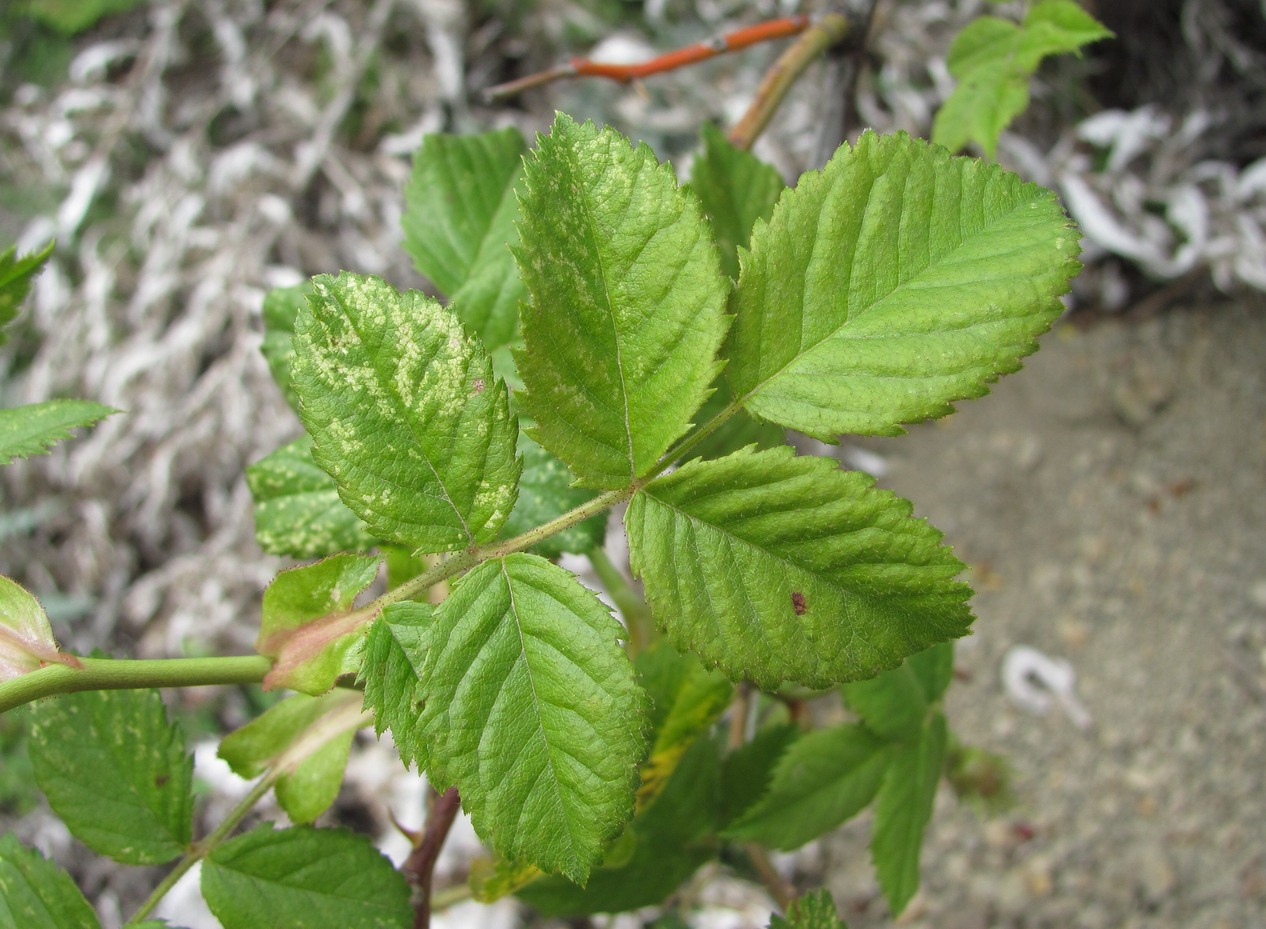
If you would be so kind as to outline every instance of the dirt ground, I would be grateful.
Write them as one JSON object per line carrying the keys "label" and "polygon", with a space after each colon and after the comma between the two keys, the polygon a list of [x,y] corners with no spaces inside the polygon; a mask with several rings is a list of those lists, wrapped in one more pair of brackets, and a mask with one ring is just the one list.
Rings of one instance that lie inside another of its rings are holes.
{"label": "dirt ground", "polygon": [[[1182,307],[1146,321],[1060,325],[1021,371],[944,421],[915,428],[910,436],[868,444],[890,467],[882,482],[914,501],[917,511],[938,526],[972,569],[978,622],[958,651],[959,678],[948,701],[951,725],[963,741],[1004,754],[1014,769],[1016,805],[1000,817],[987,820],[943,790],[926,840],[922,890],[900,922],[919,928],[1244,929],[1266,926],[1266,364],[1266,303],[1255,300]],[[1059,711],[1037,716],[1010,699],[1000,676],[1004,655],[1020,644],[1069,663],[1076,672],[1075,693],[1093,720],[1084,730]],[[890,924],[865,855],[868,822],[852,823],[827,846],[826,879],[852,929]]]}

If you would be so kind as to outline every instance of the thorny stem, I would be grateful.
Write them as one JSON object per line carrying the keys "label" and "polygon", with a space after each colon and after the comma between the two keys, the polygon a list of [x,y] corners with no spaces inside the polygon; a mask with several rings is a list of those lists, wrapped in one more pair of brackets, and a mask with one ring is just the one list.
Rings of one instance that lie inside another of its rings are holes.
{"label": "thorny stem", "polygon": [[402,871],[415,889],[414,909],[415,913],[413,929],[429,929],[432,906],[432,889],[435,866],[444,842],[460,808],[460,798],[456,787],[450,787],[442,796],[430,787],[428,791],[428,812],[425,827],[408,858],[402,867]]}
{"label": "thorny stem", "polygon": [[852,28],[850,20],[842,14],[830,13],[823,16],[783,53],[765,75],[748,110],[729,134],[729,141],[738,148],[746,150],[751,148],[796,80],[812,61],[828,48],[844,40]]}

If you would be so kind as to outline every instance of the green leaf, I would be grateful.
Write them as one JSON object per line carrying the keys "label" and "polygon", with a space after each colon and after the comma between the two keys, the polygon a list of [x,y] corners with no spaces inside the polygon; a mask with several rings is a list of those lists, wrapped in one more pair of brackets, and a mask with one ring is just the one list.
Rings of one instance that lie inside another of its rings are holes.
{"label": "green leaf", "polygon": [[71,437],[71,429],[90,426],[110,415],[121,411],[91,401],[72,399],[57,399],[13,408],[0,409],[0,465],[11,463],[15,459],[46,453],[57,442]]}
{"label": "green leaf", "polygon": [[330,690],[339,675],[356,670],[353,651],[364,629],[351,614],[355,598],[372,583],[378,572],[380,559],[374,556],[342,554],[333,556],[311,565],[301,566],[281,572],[267,588],[263,597],[261,631],[255,647],[260,654],[275,659],[275,664],[264,680],[266,689],[282,686],[314,695]]}
{"label": "green leaf", "polygon": [[701,738],[686,752],[662,793],[634,819],[616,844],[623,853],[617,861],[594,870],[583,890],[562,878],[546,877],[516,892],[518,897],[545,915],[585,915],[602,912],[621,912],[661,903],[717,852],[713,833],[718,802],[719,761],[717,744],[710,739]]}
{"label": "green leaf", "polygon": [[518,238],[514,223],[518,213],[516,190],[522,170],[523,139],[517,129],[507,128],[476,135],[427,134],[415,157],[411,179],[405,189],[404,244],[419,271],[451,298],[451,306],[470,332],[478,336],[490,350],[511,342],[516,335],[519,302],[526,294],[509,248]]}
{"label": "green leaf", "polygon": [[903,746],[894,754],[879,792],[872,829],[871,852],[879,881],[894,916],[900,914],[919,887],[919,863],[924,830],[930,818],[943,766],[947,735],[946,719],[938,712],[927,723],[917,741]]}
{"label": "green leaf", "polygon": [[1072,0],[1043,0],[1030,8],[1021,26],[997,17],[985,16],[972,21],[954,38],[946,64],[958,83],[937,114],[933,126],[932,141],[955,152],[974,140],[993,159],[1001,132],[1029,105],[1029,81],[1045,56],[1077,52],[1085,45],[1113,35]]}
{"label": "green leaf", "polygon": [[749,152],[733,146],[717,127],[706,123],[702,131],[703,151],[692,164],[690,187],[698,197],[711,223],[714,239],[718,246],[724,273],[734,280],[739,276],[738,248],[747,248],[755,220],[768,220],[785,186],[777,170]]}
{"label": "green leaf", "polygon": [[719,827],[724,830],[755,804],[767,791],[773,779],[773,772],[779,760],[801,733],[796,724],[770,724],[758,730],[753,737],[728,753],[724,758],[721,776],[721,805],[718,820]]}
{"label": "green leaf", "polygon": [[632,666],[618,642],[624,633],[605,605],[566,571],[534,555],[515,554],[482,563],[461,579],[437,611],[426,654],[422,686],[426,701],[420,724],[430,742],[428,774],[439,789],[456,783],[477,831],[506,859],[524,860],[583,883],[607,841],[617,833],[631,812],[637,771],[645,746],[641,731],[644,696],[634,682]]}
{"label": "green leaf", "polygon": [[773,913],[768,929],[847,929],[846,924],[839,918],[838,911],[828,890],[820,890],[815,893],[805,895],[792,903],[786,918]]}
{"label": "green leaf", "polygon": [[505,384],[494,379],[488,352],[464,334],[458,319],[430,298],[413,290],[402,294],[378,278],[346,274],[313,278],[315,293],[296,325],[293,383],[301,399],[301,417],[313,441],[313,459],[334,478],[341,498],[379,538],[430,552],[457,550],[493,538],[513,507],[520,465],[515,453],[516,426],[510,414]]}
{"label": "green leaf", "polygon": [[267,293],[264,299],[262,311],[264,333],[261,349],[274,380],[278,385],[290,407],[297,412],[299,408],[298,397],[293,388],[291,369],[294,357],[293,337],[296,318],[314,291],[310,281],[295,286],[274,288]]}
{"label": "green leaf", "polygon": [[406,601],[388,605],[371,627],[366,640],[360,679],[364,688],[364,706],[374,712],[376,733],[380,736],[389,728],[404,765],[416,763],[419,769],[427,768],[427,744],[419,725],[424,696],[419,684],[426,652],[428,632],[433,622],[433,608],[430,604]]}
{"label": "green leaf", "polygon": [[32,282],[52,253],[55,244],[51,241],[39,251],[16,257],[16,247],[10,247],[0,254],[0,346],[7,342],[7,333],[3,330],[16,316],[21,305],[27,297]]}
{"label": "green leaf", "polygon": [[[753,444],[759,449],[775,448],[786,444],[785,431],[781,426],[755,419],[740,409],[718,428],[692,447],[689,452],[689,456],[707,459],[723,457]],[[733,397],[728,383],[723,376],[716,381],[714,391],[695,417],[700,424],[706,424],[731,405]]]}
{"label": "green leaf", "polygon": [[0,836],[0,929],[100,929],[100,924],[92,908],[69,875],[36,851],[24,847],[12,833]]}
{"label": "green leaf", "polygon": [[279,830],[264,824],[215,848],[202,866],[201,885],[206,902],[225,929],[255,929],[272,926],[294,929],[406,929],[413,924],[410,891],[402,874],[374,848],[368,837],[337,829],[316,829],[305,826]]}
{"label": "green leaf", "polygon": [[943,643],[911,656],[898,667],[866,680],[843,685],[842,694],[849,707],[855,711],[870,730],[884,739],[904,739],[919,738],[929,710],[941,697],[949,683],[953,668],[953,647],[951,643]]}
{"label": "green leaf", "polygon": [[928,523],[912,517],[909,502],[874,487],[869,475],[841,470],[832,459],[796,457],[788,447],[759,452],[745,450],[716,461],[693,461],[647,485],[632,498],[626,516],[632,567],[643,578],[652,613],[673,642],[726,672],[733,680],[748,679],[769,690],[788,680],[817,688],[869,676],[934,643],[965,634],[973,618],[966,602],[971,588],[953,578],[964,568]]}
{"label": "green leaf", "polygon": [[726,352],[731,361],[725,372],[736,397],[750,413],[830,442],[840,433],[899,435],[902,424],[947,414],[953,401],[985,394],[991,382],[1014,369],[1063,310],[1059,298],[1078,269],[1078,235],[1051,192],[990,164],[958,157],[901,133],[883,138],[867,131],[854,147],[842,146],[822,172],[805,174],[796,188],[785,193],[768,224],[757,223],[736,292],[737,317]]}
{"label": "green leaf", "polygon": [[46,663],[58,660],[59,652],[47,615],[36,598],[11,579],[0,575],[0,681],[9,680],[38,669]]}
{"label": "green leaf", "polygon": [[832,830],[862,810],[876,795],[890,760],[890,750],[884,742],[857,725],[846,725],[812,731],[796,740],[778,760],[768,793],[725,831],[726,837],[754,841],[770,847],[785,850],[795,849]]}
{"label": "green leaf", "polygon": [[658,164],[648,146],[633,147],[615,131],[577,124],[561,114],[528,163],[517,259],[531,299],[522,312],[525,348],[516,358],[527,392],[515,397],[535,423],[533,438],[569,465],[583,487],[617,489],[649,471],[672,442],[687,430],[720,366],[714,357],[728,322],[724,309],[728,286],[719,269],[717,253],[696,200],[679,190],[669,167]]}
{"label": "green leaf", "polygon": [[[523,465],[516,504],[501,531],[501,537],[508,539],[539,526],[594,498],[594,492],[574,486],[575,477],[563,462],[540,446],[525,432],[519,432],[518,449]],[[532,547],[531,551],[547,558],[556,558],[564,553],[585,554],[604,540],[608,514],[604,512],[546,538]]]}
{"label": "green leaf", "polygon": [[312,460],[312,437],[305,435],[246,468],[246,479],[253,498],[257,542],[266,553],[305,559],[322,557],[342,551],[365,551],[376,543],[363,521],[342,502],[333,479]]}
{"label": "green leaf", "polygon": [[217,754],[242,778],[254,778],[270,768],[281,772],[275,787],[277,799],[294,823],[310,823],[337,798],[354,733],[366,723],[360,710],[361,697],[353,691],[334,691],[319,697],[293,695],[270,707],[261,715],[223,738]]}
{"label": "green leaf", "polygon": [[117,690],[67,694],[32,705],[29,751],[37,783],[54,811],[78,839],[97,852],[127,864],[161,864],[182,855],[190,842],[192,823],[192,758],[186,751],[182,729],[170,722],[157,690]]}

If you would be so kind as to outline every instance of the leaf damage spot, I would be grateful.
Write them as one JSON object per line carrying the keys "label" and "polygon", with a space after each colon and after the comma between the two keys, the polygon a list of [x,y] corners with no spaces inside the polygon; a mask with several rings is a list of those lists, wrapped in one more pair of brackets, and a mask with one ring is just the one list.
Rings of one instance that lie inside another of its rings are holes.
{"label": "leaf damage spot", "polygon": [[791,601],[795,614],[798,616],[804,615],[807,610],[807,604],[805,596],[803,593],[797,591],[791,593]]}

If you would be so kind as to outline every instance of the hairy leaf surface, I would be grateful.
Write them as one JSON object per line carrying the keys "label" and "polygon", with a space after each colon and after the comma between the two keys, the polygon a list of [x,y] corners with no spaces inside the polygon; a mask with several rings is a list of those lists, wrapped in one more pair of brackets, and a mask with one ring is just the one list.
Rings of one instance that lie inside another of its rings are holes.
{"label": "hairy leaf surface", "polygon": [[719,249],[723,270],[732,280],[739,277],[738,249],[747,247],[755,221],[768,219],[785,186],[776,169],[747,151],[735,147],[717,127],[707,123],[702,130],[703,150],[693,163],[690,184],[710,221],[714,237]]}
{"label": "hairy leaf surface", "polygon": [[624,632],[605,606],[570,573],[536,556],[516,554],[483,563],[464,577],[437,610],[435,627],[429,636],[422,686],[426,701],[420,725],[429,741],[429,774],[437,787],[456,784],[477,830],[506,858],[524,860],[581,882],[631,812],[638,765],[644,750],[641,715],[644,698],[633,679],[632,665],[618,643]]}
{"label": "hairy leaf surface", "polygon": [[381,538],[429,552],[452,551],[493,538],[513,506],[520,466],[515,450],[517,428],[509,412],[505,385],[494,379],[488,352],[464,331],[456,316],[415,290],[401,294],[380,279],[344,273],[338,277],[322,276],[313,279],[315,294],[297,322],[292,378],[301,400],[301,417],[313,441],[313,459],[333,477],[342,500]]}
{"label": "hairy leaf surface", "polygon": [[518,302],[526,294],[509,248],[518,238],[514,223],[519,211],[515,193],[522,170],[523,139],[517,129],[508,128],[476,135],[427,134],[415,157],[412,176],[405,190],[404,243],[418,270],[450,297],[450,305],[470,331],[491,350],[514,340],[518,322]]}
{"label": "hairy leaf surface", "polygon": [[186,752],[183,731],[170,722],[158,690],[83,691],[32,704],[29,750],[36,780],[54,810],[75,836],[96,852],[128,864],[160,864],[182,855],[190,841],[192,825],[192,757]]}
{"label": "hairy leaf surface", "polygon": [[869,676],[934,643],[965,634],[973,617],[966,602],[971,590],[953,577],[964,568],[928,523],[912,517],[910,503],[873,486],[873,479],[861,473],[841,471],[834,460],[796,456],[784,447],[761,452],[745,450],[715,461],[693,461],[647,485],[632,498],[626,517],[633,568],[643,579],[654,616],[673,641],[729,674],[773,689],[786,680],[816,687]]}
{"label": "hairy leaf surface", "polygon": [[376,541],[361,519],[341,501],[334,481],[312,458],[312,437],[305,435],[246,468],[246,481],[253,497],[256,541],[265,552],[305,559],[322,557],[344,551],[362,551],[372,547]]}
{"label": "hairy leaf surface", "polygon": [[0,929],[101,929],[94,911],[69,875],[37,851],[23,846],[13,833],[0,836]]}
{"label": "hairy leaf surface", "polygon": [[872,829],[871,852],[879,882],[893,914],[899,915],[919,887],[919,864],[924,830],[931,816],[935,796],[942,772],[947,736],[946,718],[938,712],[927,722],[916,741],[903,745],[894,755],[879,792]]}
{"label": "hairy leaf surface", "polygon": [[680,191],[668,166],[660,165],[645,144],[635,149],[617,132],[575,123],[561,113],[528,162],[517,260],[532,300],[524,306],[523,329],[527,349],[516,356],[527,394],[516,397],[534,420],[533,438],[568,464],[583,486],[604,489],[621,488],[653,467],[668,446],[685,432],[719,368],[715,355],[728,322],[724,309],[728,287],[720,272],[716,249],[695,199]]}
{"label": "hairy leaf surface", "polygon": [[406,601],[388,605],[370,629],[366,641],[360,679],[364,688],[364,706],[374,712],[376,733],[380,736],[389,728],[404,765],[416,763],[420,770],[428,766],[427,743],[419,725],[424,696],[419,684],[425,657],[428,632],[433,622],[433,608],[430,604]]}
{"label": "hairy leaf surface", "polygon": [[93,425],[111,414],[121,411],[88,400],[70,399],[57,399],[13,408],[0,409],[0,465],[8,464],[17,459],[45,453],[57,442],[71,437],[71,429]]}
{"label": "hairy leaf surface", "polygon": [[953,401],[983,395],[997,376],[1015,370],[1063,309],[1058,299],[1079,267],[1077,234],[1051,192],[992,165],[958,157],[903,134],[881,137],[867,131],[854,147],[842,146],[822,171],[804,175],[796,188],[784,194],[768,223],[757,223],[735,295],[736,319],[727,348],[727,375],[736,398],[753,414],[829,442],[841,433],[896,435],[904,424],[947,414]]}
{"label": "hairy leaf surface", "polygon": [[266,926],[312,929],[406,929],[413,924],[409,888],[402,874],[373,845],[368,837],[337,829],[315,829],[303,826],[281,830],[264,824],[217,847],[203,863],[201,885],[207,904],[226,929],[259,929]]}

